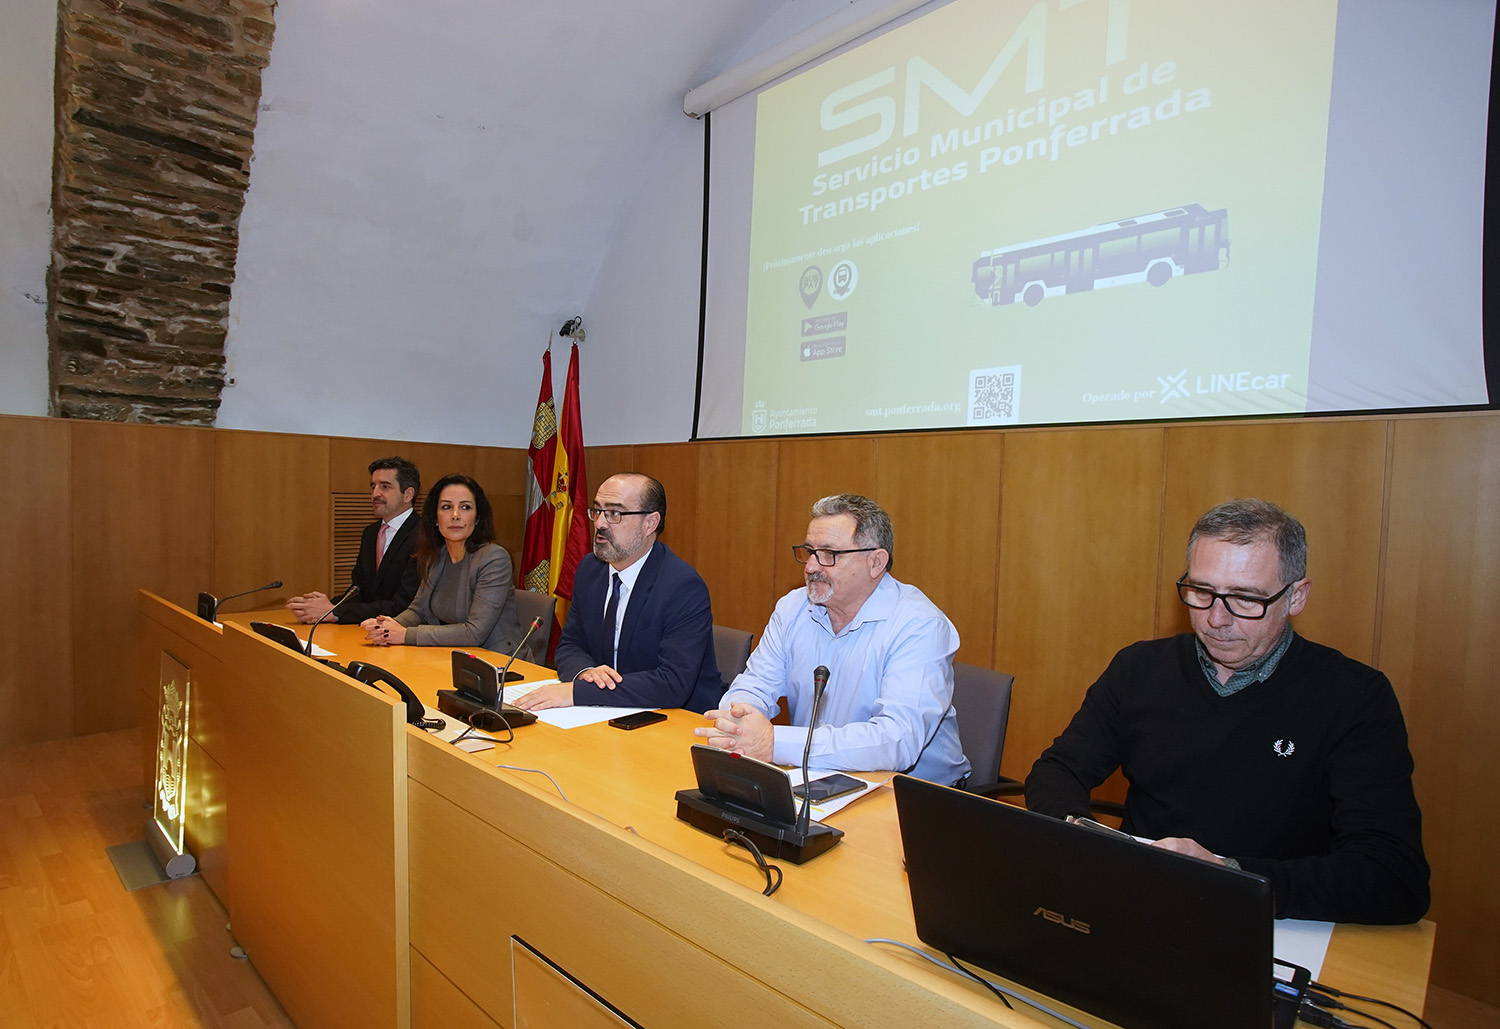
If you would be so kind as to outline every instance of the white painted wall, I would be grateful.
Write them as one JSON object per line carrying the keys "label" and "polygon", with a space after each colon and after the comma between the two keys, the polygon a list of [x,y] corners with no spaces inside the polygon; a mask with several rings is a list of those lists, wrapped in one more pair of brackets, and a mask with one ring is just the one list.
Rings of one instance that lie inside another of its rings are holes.
{"label": "white painted wall", "polygon": [[[589,340],[581,347],[585,438],[591,445],[682,440],[690,434],[696,370],[702,182],[702,125],[680,113],[686,90],[848,4],[849,0],[744,0],[712,5],[639,0],[628,8],[599,8],[594,0],[558,0],[546,5],[309,0],[278,7],[244,218],[227,345],[230,378],[217,424],[223,427],[515,446],[527,439],[546,339],[567,317],[583,313]],[[55,0],[9,0],[0,48],[0,294],[0,413],[42,414],[46,407],[45,273],[49,259]],[[568,352],[565,343],[554,351],[555,393],[562,399]]]}
{"label": "white painted wall", "polygon": [[52,94],[57,13],[55,0],[7,0],[0,22],[0,172],[0,414],[44,415],[47,408],[46,273],[50,259],[51,220],[50,215],[51,169],[54,135]]}
{"label": "white painted wall", "polygon": [[[623,208],[639,223],[635,191],[674,193],[702,162],[688,139],[686,166],[677,159],[681,96],[731,43],[736,45],[778,5],[772,0],[700,5],[654,0],[602,7],[593,0],[553,0],[549,4],[307,0],[276,8],[276,36],[267,70],[229,320],[229,376],[217,424],[227,427],[515,446],[529,438],[542,347],[567,316],[583,314]],[[610,363],[593,355],[623,336],[587,319],[581,378],[589,444],[612,436],[593,401],[608,390]],[[697,253],[696,228],[668,240],[675,263],[681,247]],[[568,349],[555,349],[556,391],[560,402]],[[696,307],[696,271],[691,296],[671,301]]]}
{"label": "white painted wall", "polygon": [[[588,338],[581,351],[584,404],[584,438],[590,446],[689,440],[696,389],[701,268],[703,178],[703,124],[681,115],[681,95],[676,96],[679,121],[663,130],[650,163],[653,172],[625,202],[589,300],[585,320]],[[687,84],[689,88],[765,50],[849,5],[849,0],[791,0],[738,43],[730,56],[709,74]]]}

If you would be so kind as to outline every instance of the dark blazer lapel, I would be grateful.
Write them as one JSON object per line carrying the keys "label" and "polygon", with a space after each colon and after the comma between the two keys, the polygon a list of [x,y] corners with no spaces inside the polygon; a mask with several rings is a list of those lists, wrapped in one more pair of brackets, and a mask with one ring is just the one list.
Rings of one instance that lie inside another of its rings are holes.
{"label": "dark blazer lapel", "polygon": [[663,562],[662,545],[658,542],[654,542],[652,548],[632,589],[625,615],[625,620],[621,628],[621,651],[623,655],[634,638],[633,630],[637,622],[642,618],[647,607],[650,595],[656,584]]}
{"label": "dark blazer lapel", "polygon": [[[387,545],[387,555],[398,550],[415,529],[418,514],[414,510],[405,520]],[[384,593],[388,580],[393,577],[398,581],[403,573],[401,566],[404,562],[382,560],[376,572],[376,579],[379,589]]]}

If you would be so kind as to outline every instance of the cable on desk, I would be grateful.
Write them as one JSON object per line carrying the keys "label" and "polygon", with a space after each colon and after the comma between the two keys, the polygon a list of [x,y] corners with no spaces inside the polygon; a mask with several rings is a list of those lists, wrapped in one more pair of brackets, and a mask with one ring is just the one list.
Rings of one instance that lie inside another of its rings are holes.
{"label": "cable on desk", "polygon": [[780,867],[767,862],[755,843],[737,830],[725,828],[721,836],[727,841],[745,848],[751,853],[757,865],[766,876],[766,888],[762,891],[763,895],[769,897],[778,890],[783,880],[783,874]]}
{"label": "cable on desk", "polygon": [[902,948],[946,970],[964,975],[979,980],[990,989],[1011,999],[1019,1001],[1076,1029],[1091,1029],[1088,1026],[1021,994],[936,958],[917,947],[901,941],[885,938],[870,938],[863,941],[872,944],[886,944]]}
{"label": "cable on desk", "polygon": [[954,954],[945,952],[945,955],[954,967],[970,978],[984,986],[996,995],[1007,1008],[1014,1009],[1009,999],[993,984],[965,966]]}
{"label": "cable on desk", "polygon": [[561,797],[566,802],[571,803],[564,792],[554,778],[548,773],[542,770],[501,764],[492,767],[515,771],[542,775],[550,781]]}
{"label": "cable on desk", "polygon": [[[493,732],[493,730],[481,729],[474,724],[474,719],[482,714],[488,715],[492,713],[476,711],[469,716],[467,728],[453,739],[450,743],[455,746],[461,741],[470,737],[472,733],[481,732]],[[492,735],[484,736],[474,736],[473,738],[500,744],[507,744],[512,742],[514,738],[514,731],[502,714],[494,713],[504,727],[507,735],[503,738],[498,738]]]}
{"label": "cable on desk", "polygon": [[[1367,1003],[1371,1003],[1397,1011],[1411,1019],[1425,1029],[1434,1029],[1431,1025],[1418,1015],[1396,1004],[1376,998],[1344,992],[1314,981],[1309,983],[1310,999],[1319,1006],[1335,1009],[1346,1009],[1376,1020],[1373,1015],[1349,1007],[1331,998],[1343,998]],[[1312,995],[1313,991],[1324,996]]]}

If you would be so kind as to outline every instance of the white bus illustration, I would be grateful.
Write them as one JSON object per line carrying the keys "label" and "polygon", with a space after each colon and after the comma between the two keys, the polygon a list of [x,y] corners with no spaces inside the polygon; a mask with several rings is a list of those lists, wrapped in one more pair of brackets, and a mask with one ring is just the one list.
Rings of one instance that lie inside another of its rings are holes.
{"label": "white bus illustration", "polygon": [[1216,270],[1228,264],[1227,207],[1209,211],[1199,204],[1190,204],[1059,235],[986,251],[973,264],[972,278],[975,294],[993,306],[1022,302],[1034,307],[1046,297],[1141,282],[1160,287],[1177,275]]}

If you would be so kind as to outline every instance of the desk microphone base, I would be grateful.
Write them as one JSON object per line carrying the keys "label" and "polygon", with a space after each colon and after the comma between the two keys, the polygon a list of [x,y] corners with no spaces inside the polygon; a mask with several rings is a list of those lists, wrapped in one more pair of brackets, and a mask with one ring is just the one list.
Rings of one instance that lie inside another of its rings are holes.
{"label": "desk microphone base", "polygon": [[736,809],[731,809],[705,797],[698,789],[677,791],[677,817],[695,827],[720,837],[725,829],[734,829],[752,840],[765,857],[785,860],[795,864],[802,864],[829,850],[838,843],[844,834],[842,830],[816,822],[810,823],[806,834],[795,828],[760,819]]}
{"label": "desk microphone base", "polygon": [[438,710],[444,714],[451,716],[482,731],[495,731],[508,724],[512,729],[537,722],[536,714],[509,705],[493,708],[472,699],[455,690],[439,690],[438,695]]}

